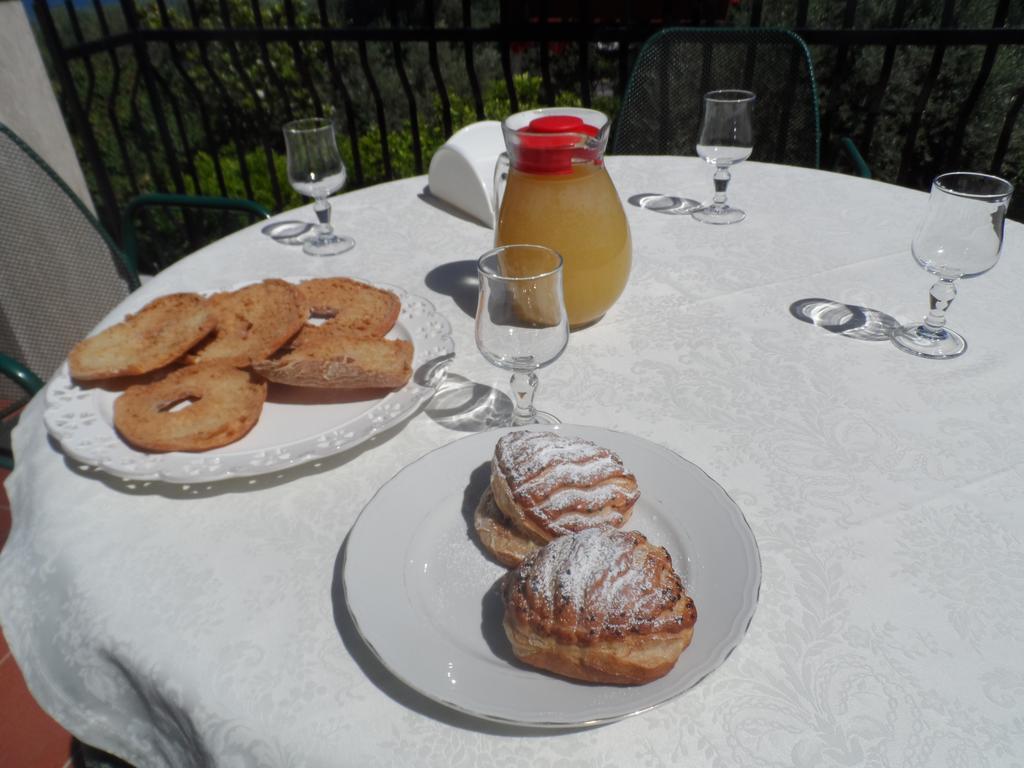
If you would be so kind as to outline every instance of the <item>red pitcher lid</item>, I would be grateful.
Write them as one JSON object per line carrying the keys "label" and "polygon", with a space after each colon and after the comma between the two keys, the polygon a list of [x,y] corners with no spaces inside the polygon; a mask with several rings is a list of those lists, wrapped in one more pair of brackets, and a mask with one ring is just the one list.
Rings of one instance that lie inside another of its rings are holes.
{"label": "red pitcher lid", "polygon": [[600,132],[597,128],[586,123],[579,117],[572,115],[546,115],[534,119],[524,127],[519,129],[520,141],[516,165],[519,170],[532,173],[568,174],[572,172],[572,162],[574,157],[586,157],[590,159],[590,153],[579,146],[579,133],[594,137]]}

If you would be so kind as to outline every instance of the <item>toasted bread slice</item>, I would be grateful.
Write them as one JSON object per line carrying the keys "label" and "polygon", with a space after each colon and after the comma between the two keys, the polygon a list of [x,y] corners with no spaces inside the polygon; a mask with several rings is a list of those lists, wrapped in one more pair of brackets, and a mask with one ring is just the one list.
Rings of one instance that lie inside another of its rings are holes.
{"label": "toasted bread slice", "polygon": [[249,432],[259,419],[266,396],[267,383],[252,373],[221,362],[180,368],[157,382],[131,387],[114,402],[114,424],[120,435],[131,445],[141,450],[157,452],[174,451],[202,451],[235,442]]}
{"label": "toasted bread slice", "polygon": [[191,363],[222,362],[239,367],[244,367],[269,357],[293,337],[302,328],[308,317],[308,311],[299,291],[288,282],[278,279],[269,279],[234,291],[218,293],[211,296],[210,302],[217,319],[217,327],[214,334],[194,349],[187,360]]}
{"label": "toasted bread slice", "polygon": [[413,345],[409,341],[332,335],[321,343],[314,344],[308,343],[266,361],[254,363],[252,369],[272,382],[296,386],[335,389],[396,388],[404,386],[411,377],[412,369]]}
{"label": "toasted bread slice", "polygon": [[207,300],[196,293],[176,293],[154,299],[137,313],[97,334],[78,343],[71,351],[68,359],[71,376],[76,380],[93,381],[146,374],[176,361],[209,334],[216,327],[216,317]]}
{"label": "toasted bread slice", "polygon": [[312,316],[327,320],[321,327],[343,329],[351,336],[384,337],[397,321],[401,307],[400,299],[393,292],[378,288],[362,282],[343,277],[307,279],[297,285]]}

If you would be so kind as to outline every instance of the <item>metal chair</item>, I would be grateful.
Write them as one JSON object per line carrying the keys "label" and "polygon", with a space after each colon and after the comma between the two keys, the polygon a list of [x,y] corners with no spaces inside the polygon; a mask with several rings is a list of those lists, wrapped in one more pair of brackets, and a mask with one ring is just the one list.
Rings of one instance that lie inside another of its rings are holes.
{"label": "metal chair", "polygon": [[[55,372],[75,343],[86,336],[107,313],[141,284],[134,262],[126,257],[93,215],[50,166],[8,127],[0,122],[0,424],[0,464],[9,465],[9,447],[2,447],[11,426],[11,417]],[[225,199],[147,196],[141,204],[195,205],[229,207],[269,217],[265,210],[248,201]]]}
{"label": "metal chair", "polygon": [[[756,138],[751,159],[817,168],[822,154],[818,96],[812,61],[806,45],[800,37],[788,30],[761,28],[674,27],[660,30],[646,42],[636,58],[613,129],[611,145],[614,154],[656,154],[693,155],[701,126],[704,93],[717,89],[744,89],[756,92],[755,123]],[[863,176],[868,167],[861,160],[858,170]]]}

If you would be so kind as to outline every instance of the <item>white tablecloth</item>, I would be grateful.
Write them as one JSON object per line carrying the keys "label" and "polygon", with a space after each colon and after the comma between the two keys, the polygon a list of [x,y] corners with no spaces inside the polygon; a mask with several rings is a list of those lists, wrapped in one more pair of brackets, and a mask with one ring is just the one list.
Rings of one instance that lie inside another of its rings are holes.
{"label": "white tablecloth", "polygon": [[[32,402],[15,433],[17,468],[8,481],[14,528],[0,558],[0,620],[13,653],[39,703],[77,737],[143,766],[594,765],[702,766],[1007,765],[1024,762],[1024,559],[1024,357],[1019,337],[1024,321],[1024,225],[1008,223],[1004,256],[992,273],[962,283],[949,322],[969,339],[968,353],[951,361],[918,360],[860,328],[836,334],[797,318],[818,299],[873,309],[904,321],[924,316],[930,279],[911,259],[908,244],[928,198],[919,192],[841,175],[750,163],[736,167],[729,198],[750,213],[739,225],[719,227],[626,205],[634,242],[634,267],[625,295],[598,325],[573,334],[564,357],[542,373],[538,404],[569,422],[624,430],[665,445],[702,467],[739,503],[756,535],[764,565],[760,604],[746,638],[722,667],[693,690],[653,711],[596,729],[537,734],[475,720],[430,703],[386,674],[343,621],[336,625],[332,597],[341,544],[364,504],[398,469],[462,434],[431,408],[349,454],[270,477],[185,488],[152,483],[130,484],[78,468],[46,437],[41,397]],[[322,260],[271,242],[255,226],[194,254],[144,286],[132,302],[174,290],[217,287],[266,276],[347,274],[400,285],[432,300],[453,325],[457,352],[449,375],[505,391],[506,376],[479,357],[472,336],[473,283],[451,283],[490,244],[492,232],[429,202],[420,177],[343,195],[335,201],[334,225],[357,238],[354,252]],[[712,170],[695,159],[611,158],[607,163],[623,199],[653,191],[707,198]]]}

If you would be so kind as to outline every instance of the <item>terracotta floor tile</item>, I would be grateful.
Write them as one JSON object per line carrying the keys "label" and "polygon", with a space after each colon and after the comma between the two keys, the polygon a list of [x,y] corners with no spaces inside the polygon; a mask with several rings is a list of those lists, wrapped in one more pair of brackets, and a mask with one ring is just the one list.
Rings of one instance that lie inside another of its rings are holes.
{"label": "terracotta floor tile", "polygon": [[3,747],[0,751],[0,768],[61,768],[70,759],[71,737],[62,728],[40,709],[26,687],[19,669],[12,658],[8,656],[0,665],[0,743]]}

